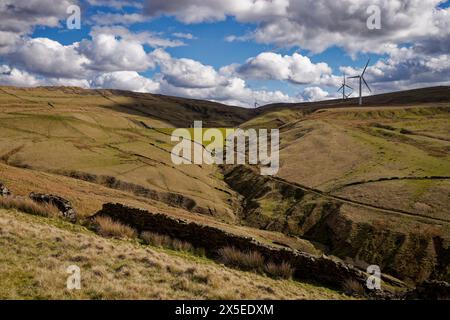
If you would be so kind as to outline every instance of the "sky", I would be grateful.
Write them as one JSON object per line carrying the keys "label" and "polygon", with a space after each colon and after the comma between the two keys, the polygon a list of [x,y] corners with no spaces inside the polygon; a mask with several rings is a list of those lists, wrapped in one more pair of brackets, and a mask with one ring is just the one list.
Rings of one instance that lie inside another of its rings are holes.
{"label": "sky", "polygon": [[[251,107],[272,103],[313,101],[336,98],[344,75],[357,76],[370,58],[365,77],[372,91],[364,88],[364,95],[422,87],[450,84],[450,10],[448,1],[430,0],[147,0],[0,0],[0,85],[23,86],[71,86],[128,90],[210,100],[232,105]],[[355,89],[353,96],[357,96],[357,80],[348,79],[348,84]]]}

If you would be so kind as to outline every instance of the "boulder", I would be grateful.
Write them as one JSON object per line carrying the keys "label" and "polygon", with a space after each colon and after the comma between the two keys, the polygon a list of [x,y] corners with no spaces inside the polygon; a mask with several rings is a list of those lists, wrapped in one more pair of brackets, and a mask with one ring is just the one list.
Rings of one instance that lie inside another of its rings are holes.
{"label": "boulder", "polygon": [[62,216],[72,221],[76,221],[76,212],[69,201],[59,196],[54,195],[50,194],[44,194],[36,193],[32,192],[29,196],[31,200],[32,200],[38,203],[45,203],[54,205],[60,212]]}

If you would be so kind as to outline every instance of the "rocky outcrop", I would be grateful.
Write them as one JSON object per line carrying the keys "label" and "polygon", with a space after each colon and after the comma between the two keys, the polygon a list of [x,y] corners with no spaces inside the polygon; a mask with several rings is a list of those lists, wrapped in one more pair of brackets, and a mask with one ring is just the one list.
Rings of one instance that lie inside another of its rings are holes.
{"label": "rocky outcrop", "polygon": [[69,201],[59,196],[54,195],[50,194],[44,194],[36,193],[32,192],[29,196],[31,200],[32,200],[38,203],[45,203],[54,205],[60,212],[62,216],[73,222],[76,221],[76,212]]}
{"label": "rocky outcrop", "polygon": [[108,203],[103,206],[102,210],[92,217],[93,221],[97,216],[107,216],[116,221],[130,226],[139,232],[148,231],[166,235],[171,237],[190,242],[193,246],[205,249],[206,254],[212,258],[217,258],[219,248],[231,246],[242,251],[257,251],[262,254],[266,261],[274,261],[278,262],[285,261],[295,268],[294,278],[312,281],[336,288],[342,288],[347,281],[351,280],[359,282],[365,289],[366,274],[350,265],[337,261],[325,256],[319,257],[285,248],[278,248],[258,242],[254,239],[230,233],[215,227],[207,226],[170,217],[165,215],[129,207],[119,204]]}
{"label": "rocky outcrop", "polygon": [[5,196],[10,196],[11,194],[10,190],[2,183],[0,181],[0,196],[7,197]]}
{"label": "rocky outcrop", "polygon": [[406,293],[403,298],[411,300],[413,299],[418,300],[450,300],[450,284],[446,282],[442,281],[426,281],[412,290]]}

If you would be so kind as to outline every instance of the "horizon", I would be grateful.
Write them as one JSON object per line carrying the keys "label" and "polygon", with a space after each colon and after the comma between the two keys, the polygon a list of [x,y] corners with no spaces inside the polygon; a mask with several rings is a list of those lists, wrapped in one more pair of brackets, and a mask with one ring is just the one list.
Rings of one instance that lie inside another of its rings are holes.
{"label": "horizon", "polygon": [[[359,74],[368,59],[372,59],[365,76],[375,94],[450,84],[450,49],[446,43],[450,43],[450,14],[449,1],[432,0],[422,1],[358,1],[348,0],[338,6],[325,2],[308,6],[308,0],[244,1],[222,3],[217,1],[201,2],[194,0],[168,3],[156,0],[138,1],[65,0],[55,5],[51,0],[15,1],[5,0],[0,7],[0,85],[26,86],[75,86],[94,89],[106,88],[158,94],[210,101],[250,108],[275,103],[298,103],[339,99],[342,95],[336,91],[341,85],[343,75],[352,76]],[[354,89],[352,97],[357,97],[357,81],[348,81]],[[371,95],[366,89],[362,95]]]}

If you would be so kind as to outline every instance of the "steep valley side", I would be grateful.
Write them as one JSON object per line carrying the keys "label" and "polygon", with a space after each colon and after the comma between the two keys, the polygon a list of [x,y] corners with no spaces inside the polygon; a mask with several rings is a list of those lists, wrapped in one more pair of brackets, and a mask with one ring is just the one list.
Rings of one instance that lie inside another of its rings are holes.
{"label": "steep valley side", "polygon": [[239,216],[243,224],[260,229],[283,232],[287,235],[300,237],[321,245],[326,253],[338,257],[359,267],[364,268],[371,264],[379,265],[383,272],[412,283],[419,283],[427,279],[450,280],[449,254],[450,246],[450,224],[424,217],[408,216],[402,213],[391,212],[342,201],[326,194],[320,194],[274,178],[260,176],[251,168],[244,166],[223,166],[225,180],[229,186],[240,194],[242,206]]}

